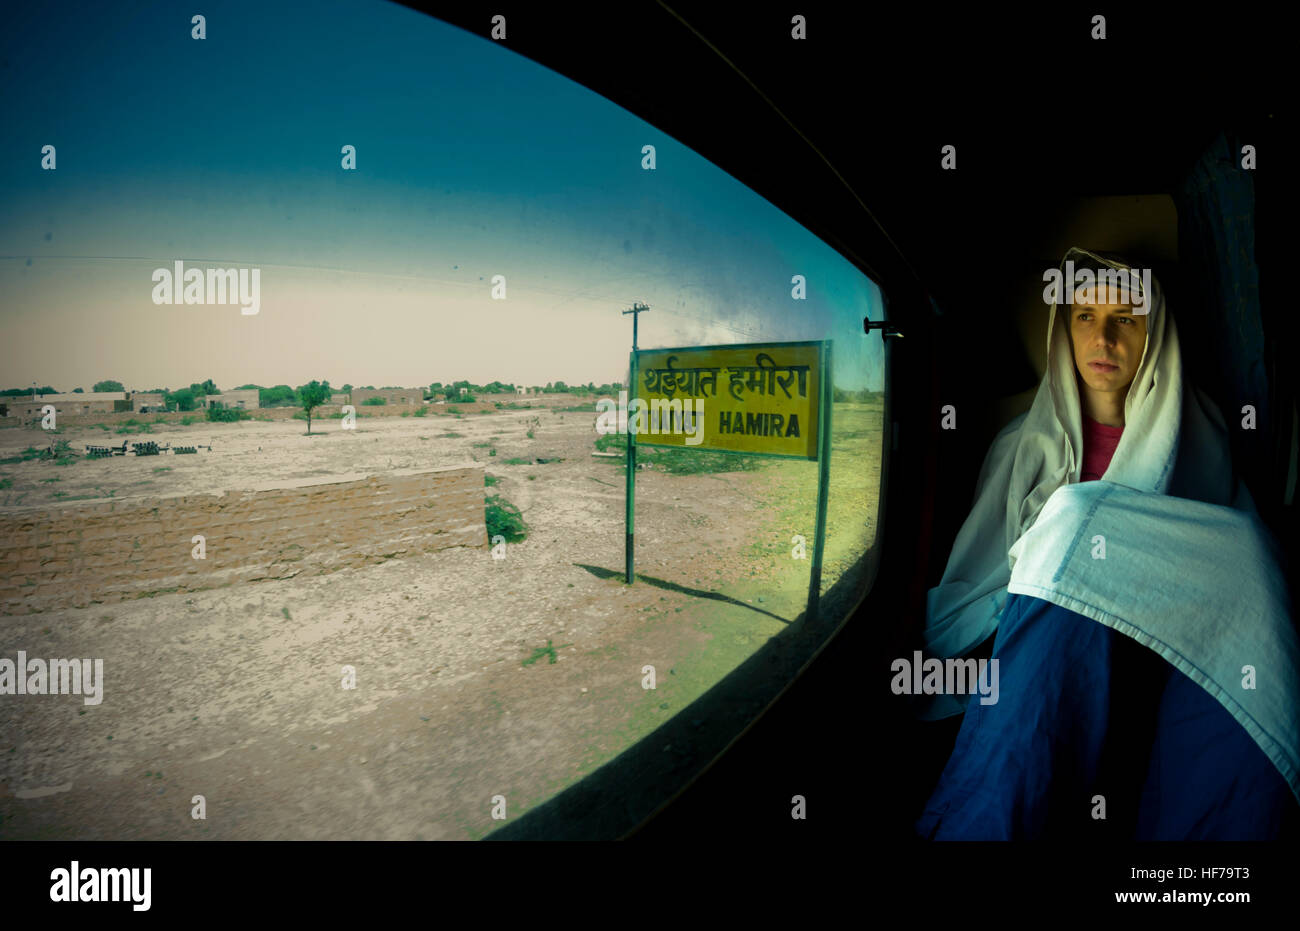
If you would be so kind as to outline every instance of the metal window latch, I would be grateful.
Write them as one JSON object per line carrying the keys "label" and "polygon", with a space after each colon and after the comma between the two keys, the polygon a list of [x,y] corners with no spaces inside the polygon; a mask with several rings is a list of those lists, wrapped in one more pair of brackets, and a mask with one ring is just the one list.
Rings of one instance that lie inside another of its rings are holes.
{"label": "metal window latch", "polygon": [[894,325],[886,321],[878,322],[871,322],[869,318],[864,316],[864,332],[869,334],[872,329],[880,329],[882,337],[882,342],[892,335],[901,338],[905,338],[905,334]]}

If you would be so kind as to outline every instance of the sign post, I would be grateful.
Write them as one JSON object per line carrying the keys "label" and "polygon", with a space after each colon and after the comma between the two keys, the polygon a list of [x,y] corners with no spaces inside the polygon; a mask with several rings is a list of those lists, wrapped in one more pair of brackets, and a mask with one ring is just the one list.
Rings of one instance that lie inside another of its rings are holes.
{"label": "sign post", "polygon": [[[626,457],[625,526],[626,530],[625,553],[625,584],[634,584],[634,558],[635,478],[637,466],[634,433],[629,422]],[[633,337],[632,350],[629,361],[629,394],[632,398],[636,397],[637,378],[637,341],[639,314],[648,311],[650,307],[635,301],[632,309],[623,311],[624,315],[631,314],[633,318]]]}
{"label": "sign post", "polygon": [[744,455],[814,460],[819,468],[815,534],[806,619],[817,617],[826,528],[832,408],[831,340],[643,350],[633,349],[629,366],[631,381],[627,403],[628,465],[626,508],[627,547],[626,562],[627,582],[633,580],[633,543],[636,445],[667,446]]}
{"label": "sign post", "polygon": [[831,415],[833,398],[831,374],[831,341],[824,341],[821,351],[821,367],[824,374],[819,395],[819,470],[815,533],[815,541],[805,622],[810,624],[816,621],[818,616],[823,554],[826,532],[826,516],[828,499],[829,469],[831,453]]}

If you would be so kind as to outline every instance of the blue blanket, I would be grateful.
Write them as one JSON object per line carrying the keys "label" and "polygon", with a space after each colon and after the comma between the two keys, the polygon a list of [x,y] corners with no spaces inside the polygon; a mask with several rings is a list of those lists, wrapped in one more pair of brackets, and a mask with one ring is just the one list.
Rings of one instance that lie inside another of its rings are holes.
{"label": "blue blanket", "polygon": [[[1093,795],[1133,801],[1134,833],[1145,838],[1267,837],[1300,796],[1300,651],[1274,542],[1252,513],[1099,481],[1061,486],[1045,504],[1035,524],[1010,549],[1013,567],[992,656],[1000,661],[1001,699],[997,705],[969,704],[954,754],[918,828],[925,837],[1040,837],[1066,815],[1077,818]],[[1141,774],[1141,786],[1120,786],[1125,774]]]}
{"label": "blue blanket", "polygon": [[1100,839],[1113,840],[1272,840],[1300,811],[1284,779],[1259,746],[1219,702],[1160,657],[1111,628],[1041,599],[1011,594],[1000,622],[993,654],[1000,667],[1000,697],[996,705],[970,701],[951,758],[915,829],[924,838],[936,840]]}

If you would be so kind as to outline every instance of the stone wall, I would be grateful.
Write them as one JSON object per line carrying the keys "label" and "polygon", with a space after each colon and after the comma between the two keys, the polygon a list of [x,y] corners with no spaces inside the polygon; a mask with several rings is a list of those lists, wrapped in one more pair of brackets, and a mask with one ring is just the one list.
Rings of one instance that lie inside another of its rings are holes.
{"label": "stone wall", "polygon": [[[159,593],[195,591],[242,582],[318,574],[456,546],[487,547],[482,467],[458,467],[310,480],[216,494],[146,497],[14,511],[0,518],[0,607],[6,615],[107,603]],[[193,536],[205,536],[206,559],[193,559]]]}

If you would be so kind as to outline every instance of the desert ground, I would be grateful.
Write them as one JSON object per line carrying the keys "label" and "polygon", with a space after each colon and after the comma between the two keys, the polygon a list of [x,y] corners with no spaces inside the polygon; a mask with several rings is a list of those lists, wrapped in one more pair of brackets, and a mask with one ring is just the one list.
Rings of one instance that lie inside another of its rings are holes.
{"label": "desert ground", "polygon": [[[86,707],[80,695],[0,696],[0,839],[479,839],[523,815],[608,762],[676,716],[775,637],[795,627],[806,601],[809,561],[791,558],[793,534],[813,540],[817,465],[794,460],[765,460],[759,470],[678,475],[650,470],[637,473],[637,582],[624,585],[624,473],[621,461],[594,457],[594,401],[589,412],[540,409],[465,415],[364,417],[348,432],[336,420],[316,419],[309,437],[301,420],[152,426],[151,436],[123,436],[91,426],[62,429],[72,448],[143,440],[211,446],[197,454],[81,460],[67,466],[36,460],[0,465],[0,510],[49,502],[235,489],[282,479],[480,463],[496,481],[484,494],[499,494],[519,508],[530,532],[495,561],[487,548],[456,548],[306,579],[266,581],[0,619],[0,657],[103,657],[104,702]],[[837,624],[869,584],[880,478],[881,412],[875,405],[836,404],[823,593],[837,593],[823,613]],[[699,740],[662,749],[684,775],[705,764],[766,701],[738,701],[734,720],[687,720]],[[0,460],[50,442],[38,429],[0,429]],[[773,694],[813,649],[772,664]],[[345,664],[356,669],[356,689],[340,688]],[[645,665],[656,667],[657,688],[641,687]],[[506,797],[506,821],[492,818],[495,796]],[[196,795],[205,798],[206,819],[191,817]]]}

